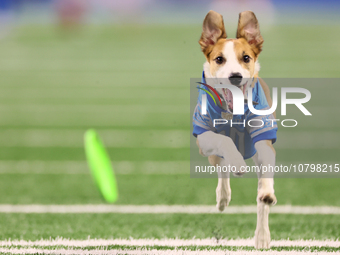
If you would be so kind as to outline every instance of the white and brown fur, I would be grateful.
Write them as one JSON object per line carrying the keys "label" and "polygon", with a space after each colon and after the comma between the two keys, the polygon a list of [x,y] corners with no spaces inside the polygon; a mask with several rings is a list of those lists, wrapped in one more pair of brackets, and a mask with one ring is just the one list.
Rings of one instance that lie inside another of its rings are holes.
{"label": "white and brown fur", "polygon": [[[199,43],[206,58],[204,66],[205,77],[212,79],[225,79],[230,77],[237,73],[242,76],[242,85],[247,86],[251,86],[255,85],[246,83],[253,78],[257,79],[260,67],[258,61],[259,54],[262,50],[263,39],[260,33],[258,21],[253,12],[247,11],[240,13],[236,39],[227,39],[227,35],[225,29],[222,16],[216,12],[210,11],[206,16],[203,23],[203,31]],[[197,136],[197,144],[202,155],[208,157],[210,164],[215,165],[233,165],[237,167],[246,166],[243,157],[237,149],[233,142],[229,137],[209,131]],[[269,206],[275,204],[277,200],[274,194],[274,183],[272,174],[264,174],[258,173],[258,180],[257,203],[257,225],[255,233],[255,247],[259,249],[262,248],[269,248],[270,242],[270,234],[268,222],[269,212]],[[270,140],[258,141],[255,145],[257,152],[252,158],[256,165],[275,166],[275,151]],[[231,199],[231,192],[229,178],[229,173],[219,173],[216,193],[217,207],[221,212],[228,205]],[[266,95],[267,100],[270,106],[272,103],[268,87],[263,80],[259,78],[262,87]],[[217,156],[215,155],[222,155],[223,159]],[[221,88],[220,93],[224,95]],[[245,59],[245,55],[250,56]]]}

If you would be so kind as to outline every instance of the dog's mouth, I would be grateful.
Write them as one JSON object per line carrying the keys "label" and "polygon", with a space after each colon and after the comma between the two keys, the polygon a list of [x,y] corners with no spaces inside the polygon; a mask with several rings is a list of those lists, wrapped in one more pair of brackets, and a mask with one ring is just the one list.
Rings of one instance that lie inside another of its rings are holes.
{"label": "dog's mouth", "polygon": [[[233,96],[230,90],[226,88],[222,88],[223,96],[224,99],[228,108],[232,113],[233,111]],[[243,95],[247,94],[246,93],[247,83],[249,82],[247,82],[244,84],[239,86],[235,85],[237,87],[243,92]],[[247,103],[246,99],[245,102],[246,103]]]}

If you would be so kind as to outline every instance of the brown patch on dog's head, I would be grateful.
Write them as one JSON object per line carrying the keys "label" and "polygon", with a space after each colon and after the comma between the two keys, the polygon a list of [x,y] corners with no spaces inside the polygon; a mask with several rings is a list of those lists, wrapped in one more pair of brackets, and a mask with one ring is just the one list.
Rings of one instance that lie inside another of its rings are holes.
{"label": "brown patch on dog's head", "polygon": [[[226,39],[222,38],[221,40],[218,40],[216,44],[212,46],[209,50],[209,52],[205,53],[206,58],[207,60],[210,64],[210,71],[212,75],[215,75],[216,71],[224,65],[226,60],[223,54],[223,50],[226,42],[228,41],[232,41],[232,39]],[[223,60],[219,63],[217,62],[217,58],[219,57]]]}
{"label": "brown patch on dog's head", "polygon": [[[254,74],[255,70],[255,63],[257,59],[257,56],[253,50],[251,46],[244,38],[239,38],[241,39],[234,40],[234,47],[235,53],[240,64],[244,69],[248,70],[250,74]],[[244,59],[245,56],[249,56],[249,62],[245,62]]]}
{"label": "brown patch on dog's head", "polygon": [[262,45],[264,41],[261,35],[258,21],[254,13],[250,11],[246,11],[241,13],[240,12],[236,38],[238,39],[243,38],[247,41],[253,51],[255,55],[256,58],[262,50]]}
{"label": "brown patch on dog's head", "polygon": [[227,38],[227,35],[225,29],[222,15],[216,12],[211,10],[212,11],[209,11],[205,18],[203,22],[203,29],[201,37],[199,41],[199,43],[203,52],[207,58],[207,60],[210,53],[219,39],[223,38],[223,39]]}

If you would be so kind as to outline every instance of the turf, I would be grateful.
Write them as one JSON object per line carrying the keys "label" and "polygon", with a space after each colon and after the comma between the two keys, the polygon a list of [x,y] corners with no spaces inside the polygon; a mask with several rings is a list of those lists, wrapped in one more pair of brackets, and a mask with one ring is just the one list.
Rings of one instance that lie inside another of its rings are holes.
{"label": "turf", "polygon": [[[86,174],[34,174],[2,174],[0,182],[0,193],[8,195],[0,197],[0,204],[84,204],[89,203],[94,204],[105,203],[99,194],[90,175]],[[140,205],[147,204],[151,205],[164,204],[182,204],[197,205],[202,204],[215,205],[215,191],[217,183],[217,179],[193,179],[186,175],[152,175],[117,175],[117,179],[119,192],[119,198],[116,204],[133,204]],[[305,179],[298,178],[294,179],[279,178],[275,180],[276,196],[280,205],[288,204],[295,205],[329,205],[340,206],[338,179],[317,179],[313,178]],[[230,205],[247,205],[256,204],[257,184],[257,180],[252,178],[234,178],[231,180],[232,196],[232,200]],[[295,190],[299,190],[298,194]]]}
{"label": "turf", "polygon": [[[222,215],[212,215],[204,214],[198,215],[176,214],[160,214],[156,215],[140,214],[66,214],[62,215],[58,214],[1,214],[0,221],[1,232],[0,239],[13,239],[34,240],[54,238],[60,237],[76,239],[99,238],[107,239],[112,238],[173,238],[189,239],[194,238],[223,238],[236,239],[240,237],[245,238],[253,237],[256,224],[256,214]],[[270,225],[273,240],[288,239],[294,240],[301,239],[336,239],[339,237],[340,219],[338,215],[332,215],[320,218],[318,215],[276,215],[272,214],[270,220]]]}

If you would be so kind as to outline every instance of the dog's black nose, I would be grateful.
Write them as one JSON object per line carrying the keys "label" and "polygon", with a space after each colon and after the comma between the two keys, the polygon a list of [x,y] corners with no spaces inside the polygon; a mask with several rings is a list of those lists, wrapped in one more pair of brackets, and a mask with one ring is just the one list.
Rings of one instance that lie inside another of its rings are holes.
{"label": "dog's black nose", "polygon": [[229,77],[229,79],[231,83],[232,84],[234,85],[239,86],[242,80],[242,75],[239,73],[232,73]]}

